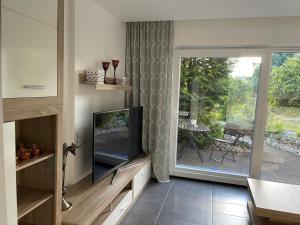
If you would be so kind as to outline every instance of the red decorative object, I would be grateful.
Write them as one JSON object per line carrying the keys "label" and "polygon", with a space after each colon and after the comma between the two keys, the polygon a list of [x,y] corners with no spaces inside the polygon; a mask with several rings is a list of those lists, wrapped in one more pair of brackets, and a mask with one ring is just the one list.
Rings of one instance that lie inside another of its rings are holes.
{"label": "red decorative object", "polygon": [[104,78],[104,83],[106,83],[106,81],[105,80],[108,68],[109,68],[110,62],[102,62],[102,66],[104,71],[105,71]]}
{"label": "red decorative object", "polygon": [[114,69],[114,83],[112,83],[116,85],[117,84],[116,81],[116,68],[118,67],[119,61],[120,60],[112,60],[112,64]]}
{"label": "red decorative object", "polygon": [[34,157],[38,157],[41,153],[41,149],[39,145],[35,144],[33,144],[32,147]]}
{"label": "red decorative object", "polygon": [[32,159],[32,158],[40,156],[42,153],[40,146],[36,144],[33,144],[31,147],[27,148],[26,147],[23,143],[19,143],[18,150],[17,148],[16,155],[16,163],[18,164],[24,161]]}

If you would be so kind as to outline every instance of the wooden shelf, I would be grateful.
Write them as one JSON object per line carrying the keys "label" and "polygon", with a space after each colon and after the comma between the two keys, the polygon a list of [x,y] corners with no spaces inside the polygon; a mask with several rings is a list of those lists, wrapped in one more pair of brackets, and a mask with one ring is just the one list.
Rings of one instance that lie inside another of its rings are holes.
{"label": "wooden shelf", "polygon": [[25,161],[18,164],[17,163],[16,170],[17,171],[19,171],[26,168],[31,166],[37,163],[41,162],[50,158],[54,157],[54,153],[45,153],[35,158],[28,160]]}
{"label": "wooden shelf", "polygon": [[100,83],[96,84],[96,90],[101,91],[122,91],[120,90],[127,91],[132,91],[132,86],[124,85],[118,85],[102,84],[98,84]]}
{"label": "wooden shelf", "polygon": [[94,86],[96,87],[96,90],[101,91],[132,91],[132,86],[126,85],[113,85],[109,84],[95,83],[87,83],[84,82],[80,84]]}
{"label": "wooden shelf", "polygon": [[95,83],[80,83],[86,85],[95,86],[95,89],[99,91],[132,91],[132,86],[126,85],[113,85],[109,84]]}
{"label": "wooden shelf", "polygon": [[[79,74],[79,83],[85,85],[95,86],[96,90],[101,91],[132,91],[132,86],[126,85],[114,85],[110,84],[96,83],[91,83],[85,82],[85,74]],[[108,81],[111,81],[111,78],[107,78]]]}
{"label": "wooden shelf", "polygon": [[50,199],[54,196],[51,192],[22,186],[18,186],[17,191],[18,214],[18,219],[20,219]]}
{"label": "wooden shelf", "polygon": [[25,222],[18,222],[18,225],[33,225]]}

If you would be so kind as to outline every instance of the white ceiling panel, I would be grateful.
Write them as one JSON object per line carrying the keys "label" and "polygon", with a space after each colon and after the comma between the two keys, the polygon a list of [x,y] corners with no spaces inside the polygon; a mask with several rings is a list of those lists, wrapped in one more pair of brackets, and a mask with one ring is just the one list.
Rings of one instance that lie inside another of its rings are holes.
{"label": "white ceiling panel", "polygon": [[182,20],[205,19],[232,18],[264,17],[275,17],[300,16],[300,0],[94,0],[99,4],[117,18],[122,21],[142,21],[165,20]]}

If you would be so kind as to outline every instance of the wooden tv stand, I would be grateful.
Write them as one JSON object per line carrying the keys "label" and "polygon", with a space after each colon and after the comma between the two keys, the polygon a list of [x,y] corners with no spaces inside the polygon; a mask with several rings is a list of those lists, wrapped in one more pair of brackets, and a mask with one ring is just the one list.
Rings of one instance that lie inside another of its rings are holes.
{"label": "wooden tv stand", "polygon": [[88,176],[70,188],[65,197],[68,200],[72,202],[73,206],[69,211],[62,212],[62,225],[112,225],[119,224],[133,204],[150,180],[151,166],[151,159],[149,155],[144,158],[134,160],[129,164],[119,169],[115,177],[113,173],[98,183],[92,184],[92,177]]}

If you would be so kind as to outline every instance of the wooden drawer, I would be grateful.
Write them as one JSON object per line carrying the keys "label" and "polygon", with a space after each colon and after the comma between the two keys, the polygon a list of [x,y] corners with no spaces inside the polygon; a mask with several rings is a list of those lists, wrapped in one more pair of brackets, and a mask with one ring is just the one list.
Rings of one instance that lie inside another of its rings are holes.
{"label": "wooden drawer", "polygon": [[135,176],[133,180],[133,197],[136,198],[140,192],[141,192],[143,188],[149,180],[151,176],[151,161],[148,161]]}
{"label": "wooden drawer", "polygon": [[129,191],[116,207],[106,219],[102,224],[103,225],[114,225],[118,223],[118,222],[122,217],[125,213],[131,204],[133,200],[132,197],[132,191]]}

